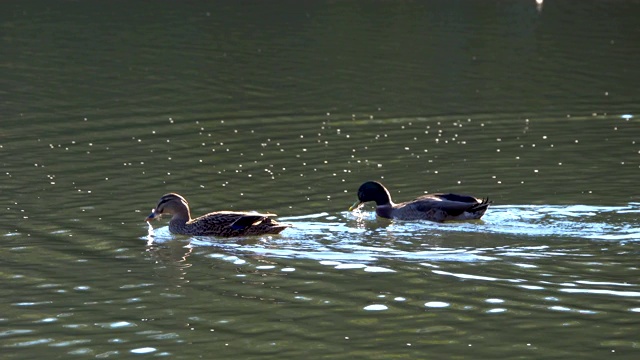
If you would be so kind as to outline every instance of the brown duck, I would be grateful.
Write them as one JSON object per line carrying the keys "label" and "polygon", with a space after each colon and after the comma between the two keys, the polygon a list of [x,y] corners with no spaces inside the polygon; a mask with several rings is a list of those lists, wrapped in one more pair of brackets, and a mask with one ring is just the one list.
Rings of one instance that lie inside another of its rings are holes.
{"label": "brown duck", "polygon": [[487,199],[478,199],[472,196],[453,194],[430,194],[421,196],[413,200],[396,204],[391,200],[391,196],[389,192],[381,183],[374,181],[369,181],[362,184],[358,191],[358,200],[349,209],[350,211],[355,210],[363,206],[365,202],[374,201],[376,204],[376,213],[379,217],[402,220],[427,220],[439,222],[454,220],[463,220],[480,219],[492,202]]}
{"label": "brown duck", "polygon": [[189,205],[185,198],[175,193],[168,193],[161,197],[156,207],[145,220],[149,222],[165,214],[170,214],[169,229],[171,233],[196,236],[208,236],[231,237],[252,235],[277,234],[292,225],[278,223],[269,217],[277,215],[268,213],[264,214],[258,213],[223,211],[212,212],[194,219],[191,218]]}

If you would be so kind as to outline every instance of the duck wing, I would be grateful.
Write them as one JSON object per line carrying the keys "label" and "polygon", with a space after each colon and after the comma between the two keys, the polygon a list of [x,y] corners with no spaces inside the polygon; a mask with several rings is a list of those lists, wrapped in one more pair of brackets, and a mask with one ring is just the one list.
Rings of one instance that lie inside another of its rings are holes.
{"label": "duck wing", "polygon": [[230,226],[233,230],[244,230],[252,226],[260,224],[270,216],[275,216],[275,214],[268,214],[250,213],[241,214]]}
{"label": "duck wing", "polygon": [[277,215],[269,213],[254,213],[227,211],[218,211],[206,214],[198,218],[192,220],[189,224],[192,228],[190,234],[207,236],[209,235],[225,237],[268,234],[266,233],[276,234],[280,232],[291,225],[285,224],[281,224],[269,218]]}
{"label": "duck wing", "polygon": [[449,194],[432,194],[423,196],[413,201],[411,206],[417,211],[427,212],[434,209],[442,210],[451,216],[459,216],[465,212],[469,212],[473,213],[482,210],[486,210],[490,203],[489,199],[478,199],[472,196],[448,193]]}
{"label": "duck wing", "polygon": [[[491,202],[487,199],[478,199],[471,196],[455,194],[428,194],[410,201],[393,205],[392,218],[403,220],[416,220],[420,219],[441,222],[449,220],[462,220],[477,219],[481,218]],[[376,211],[380,216],[380,205]]]}
{"label": "duck wing", "polygon": [[426,195],[428,196],[439,199],[442,201],[456,202],[463,203],[472,204],[476,204],[481,202],[480,200],[474,197],[466,195],[455,194],[451,193],[443,194],[437,193],[439,194]]}

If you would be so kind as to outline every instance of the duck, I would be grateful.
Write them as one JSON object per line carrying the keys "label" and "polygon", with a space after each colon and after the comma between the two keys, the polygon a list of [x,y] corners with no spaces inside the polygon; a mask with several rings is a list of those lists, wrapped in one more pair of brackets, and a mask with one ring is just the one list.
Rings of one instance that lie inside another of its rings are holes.
{"label": "duck", "polygon": [[167,193],[161,197],[156,206],[144,221],[149,222],[166,214],[171,216],[169,223],[169,232],[176,234],[198,236],[236,237],[241,236],[255,235],[278,234],[292,225],[282,224],[270,218],[277,214],[246,212],[224,211],[210,212],[192,220],[189,204],[184,197],[176,193]]}
{"label": "duck", "polygon": [[409,201],[396,204],[392,201],[390,193],[384,185],[376,181],[367,181],[358,188],[358,199],[348,210],[353,211],[359,209],[367,202],[374,201],[376,205],[376,216],[389,219],[406,220],[427,220],[438,222],[479,219],[483,216],[492,202],[487,198],[481,199],[470,196],[449,193],[445,194],[430,194],[421,196]]}

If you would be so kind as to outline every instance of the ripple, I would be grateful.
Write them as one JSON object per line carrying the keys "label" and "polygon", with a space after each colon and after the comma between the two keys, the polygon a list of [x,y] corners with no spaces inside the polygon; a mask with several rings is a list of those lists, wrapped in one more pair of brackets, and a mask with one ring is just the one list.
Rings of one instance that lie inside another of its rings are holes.
{"label": "ripple", "polygon": [[353,263],[355,264],[350,264],[346,263],[348,264],[340,264],[334,267],[336,269],[360,269],[368,267],[366,266],[368,265],[362,264]]}
{"label": "ripple", "polygon": [[432,301],[424,304],[425,307],[434,308],[440,308],[449,307],[450,305],[450,304],[446,302],[436,301]]}
{"label": "ripple", "polygon": [[96,323],[96,325],[101,327],[104,328],[113,329],[129,327],[133,327],[137,326],[136,324],[125,321],[116,321],[118,322],[106,323]]}
{"label": "ripple", "polygon": [[531,290],[544,290],[545,288],[541,286],[533,285],[520,285],[518,286],[524,289]]}
{"label": "ripple", "polygon": [[[373,212],[370,220],[354,219],[350,212],[333,214],[325,212],[282,218],[295,226],[278,236],[261,237],[234,241],[212,237],[200,237],[188,238],[187,248],[202,247],[217,247],[225,249],[225,253],[215,253],[207,255],[238,265],[246,265],[245,254],[282,258],[308,258],[338,269],[353,270],[360,269],[374,273],[392,272],[396,269],[374,265],[383,258],[415,262],[428,266],[433,262],[480,262],[498,260],[495,255],[530,259],[567,255],[559,249],[550,250],[549,245],[468,249],[427,246],[435,239],[446,234],[461,236],[485,236],[489,234],[515,235],[537,237],[546,236],[579,237],[585,239],[613,241],[626,241],[640,239],[640,230],[635,224],[636,215],[640,210],[640,203],[631,203],[626,206],[606,206],[574,205],[566,206],[544,205],[510,205],[494,206],[481,222],[459,222],[441,224],[429,222],[394,222],[377,220]],[[183,237],[170,234],[167,226],[154,229],[151,246],[168,244]],[[477,280],[494,281],[499,279],[485,276],[435,272],[439,274]],[[535,269],[536,265],[516,261],[515,266]],[[532,285],[522,285],[528,289],[543,289]],[[82,286],[75,289],[87,291],[89,287]],[[149,240],[145,235],[140,239]],[[616,221],[610,222],[613,217]]]}
{"label": "ripple", "polygon": [[36,339],[29,341],[18,342],[11,344],[5,345],[8,347],[30,347],[30,346],[46,344],[51,343],[55,340],[51,338],[44,338],[42,339]]}
{"label": "ripple", "polygon": [[54,303],[51,301],[41,301],[39,302],[22,302],[12,304],[15,306],[31,306],[46,305]]}
{"label": "ripple", "polygon": [[587,289],[567,288],[563,288],[559,291],[567,293],[576,293],[595,294],[599,294],[612,295],[622,297],[640,297],[640,291],[618,291],[602,289]]}
{"label": "ripple", "polygon": [[457,273],[448,272],[439,270],[432,270],[433,273],[441,275],[446,275],[455,277],[463,279],[470,279],[488,281],[496,281],[500,279],[493,277],[492,277],[473,275],[469,274]]}
{"label": "ripple", "polygon": [[57,322],[59,319],[51,317],[49,317],[37,321],[37,323],[50,323]]}
{"label": "ripple", "polygon": [[92,341],[88,339],[75,339],[73,340],[65,341],[61,341],[55,342],[49,345],[49,346],[56,347],[65,347],[74,346],[80,344],[84,344],[89,343]]}
{"label": "ripple", "polygon": [[491,298],[490,299],[486,299],[485,302],[495,304],[500,303],[504,303],[504,301],[503,299]]}
{"label": "ripple", "polygon": [[395,270],[390,269],[382,267],[376,266],[368,266],[364,268],[365,273],[366,272],[382,273],[386,273],[395,272]]}
{"label": "ripple", "polygon": [[503,308],[494,308],[489,310],[485,311],[488,313],[503,313],[507,311],[507,309]]}
{"label": "ripple", "polygon": [[28,329],[14,329],[10,330],[2,331],[0,333],[0,337],[6,337],[10,336],[28,334],[34,332],[34,330]]}
{"label": "ripple", "polygon": [[157,349],[152,347],[141,347],[143,348],[138,348],[130,350],[131,353],[138,354],[146,354],[151,353],[157,351]]}
{"label": "ripple", "polygon": [[597,281],[582,280],[578,280],[574,282],[578,284],[590,285],[594,285],[613,286],[619,286],[626,287],[635,286],[634,284],[628,283],[607,282]]}
{"label": "ripple", "polygon": [[[598,206],[580,205],[562,206],[540,205],[515,205],[493,206],[484,218],[486,225],[494,225],[488,232],[520,234],[535,236],[549,236],[554,235],[605,240],[640,240],[640,230],[635,223],[633,214],[640,212],[640,206],[636,203],[631,203],[627,206]],[[608,223],[611,213],[616,215],[616,223]]]}

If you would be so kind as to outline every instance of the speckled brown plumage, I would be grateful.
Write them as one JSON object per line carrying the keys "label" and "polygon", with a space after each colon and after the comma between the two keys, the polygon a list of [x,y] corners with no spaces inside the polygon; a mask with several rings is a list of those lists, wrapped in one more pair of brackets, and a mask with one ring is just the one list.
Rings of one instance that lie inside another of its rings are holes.
{"label": "speckled brown plumage", "polygon": [[172,216],[169,223],[169,228],[170,232],[178,234],[198,236],[208,236],[231,237],[252,235],[275,234],[279,233],[291,225],[278,223],[270,218],[273,214],[250,213],[246,212],[220,211],[209,213],[194,219],[191,218],[189,205],[185,198],[178,194],[174,193],[170,193],[162,196],[157,205],[146,219],[147,222],[160,217],[161,215],[168,214]]}
{"label": "speckled brown plumage", "polygon": [[397,204],[393,203],[389,192],[381,183],[373,181],[369,181],[362,184],[358,191],[358,200],[349,209],[350,211],[360,208],[366,202],[372,201],[376,202],[376,214],[381,217],[385,218],[403,220],[427,220],[441,222],[455,220],[463,220],[480,219],[484,214],[488,207],[492,202],[488,199],[478,199],[472,196],[452,194],[432,194],[421,196],[413,200]]}

